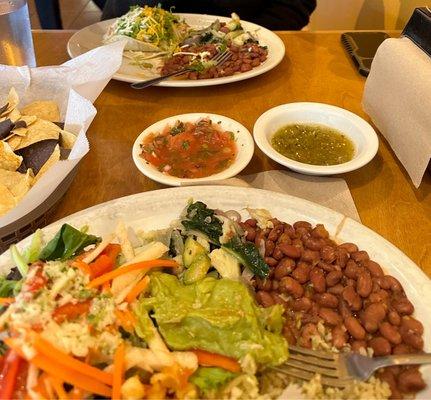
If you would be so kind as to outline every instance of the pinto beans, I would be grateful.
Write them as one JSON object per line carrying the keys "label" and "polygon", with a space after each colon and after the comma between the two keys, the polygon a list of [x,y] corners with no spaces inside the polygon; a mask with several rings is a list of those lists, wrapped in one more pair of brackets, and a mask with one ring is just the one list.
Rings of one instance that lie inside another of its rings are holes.
{"label": "pinto beans", "polygon": [[352,314],[346,302],[342,299],[340,299],[338,309],[340,314],[343,319],[345,319],[352,315]]}
{"label": "pinto beans", "polygon": [[387,275],[383,278],[385,278],[386,282],[388,282],[390,289],[395,292],[403,292],[402,286],[401,285],[399,281],[394,277],[390,275]]}
{"label": "pinto beans", "polygon": [[300,283],[293,278],[289,277],[283,277],[280,282],[280,290],[285,293],[292,295],[292,297],[297,298],[299,298],[303,296],[304,290]]}
{"label": "pinto beans", "polygon": [[317,251],[310,250],[308,249],[304,249],[301,255],[301,259],[306,262],[313,263],[311,264],[316,264],[318,261],[320,257],[320,253]]}
{"label": "pinto beans", "polygon": [[411,353],[409,346],[403,343],[397,345],[393,348],[392,352],[394,355],[399,354],[406,354]]}
{"label": "pinto beans", "polygon": [[346,266],[344,270],[344,274],[350,279],[356,279],[359,271],[359,268],[357,264],[354,260],[348,260],[346,264]]}
{"label": "pinto beans", "polygon": [[352,310],[357,311],[361,309],[362,305],[362,301],[360,297],[352,286],[346,286],[342,293],[343,300],[344,299]]}
{"label": "pinto beans", "polygon": [[356,290],[359,295],[364,298],[368,297],[370,294],[372,290],[373,285],[370,273],[366,271],[361,271],[357,276],[357,281]]}
{"label": "pinto beans", "polygon": [[388,318],[389,322],[393,325],[398,326],[401,324],[401,318],[399,314],[394,310],[391,310],[388,314]]}
{"label": "pinto beans", "polygon": [[333,345],[335,348],[340,349],[346,345],[348,337],[344,329],[340,326],[335,326],[332,330],[332,341]]}
{"label": "pinto beans", "polygon": [[367,343],[363,340],[356,340],[351,343],[351,348],[353,352],[360,352],[360,349],[366,350],[367,346]]}
{"label": "pinto beans", "polygon": [[361,320],[367,332],[372,333],[376,332],[381,321],[382,322],[386,315],[386,310],[382,303],[371,303],[364,311],[361,315]]}
{"label": "pinto beans", "polygon": [[414,310],[414,307],[412,303],[406,298],[401,298],[403,299],[396,300],[392,302],[392,305],[395,310],[401,315],[409,315],[413,314]]}
{"label": "pinto beans", "polygon": [[305,241],[305,247],[306,247],[311,250],[316,251],[320,251],[323,246],[325,246],[326,242],[324,239],[314,238],[316,237],[312,237],[306,240]]}
{"label": "pinto beans", "polygon": [[335,248],[333,246],[325,245],[320,249],[320,254],[322,259],[326,262],[331,263],[335,260],[336,256]]}
{"label": "pinto beans", "polygon": [[310,280],[313,285],[314,290],[318,293],[322,293],[325,292],[326,288],[326,282],[324,274],[322,270],[318,268],[313,268],[310,272]]}
{"label": "pinto beans", "polygon": [[330,293],[324,293],[317,296],[317,302],[320,306],[324,307],[333,308],[337,308],[339,303],[338,298],[334,295]]}
{"label": "pinto beans", "polygon": [[292,305],[292,309],[295,311],[302,311],[306,312],[307,311],[312,307],[312,303],[310,299],[306,297],[302,297],[300,298],[295,300]]}
{"label": "pinto beans", "polygon": [[283,254],[288,257],[295,259],[299,258],[301,255],[301,250],[297,247],[293,245],[286,243],[280,243],[278,246],[278,247]]}
{"label": "pinto beans", "polygon": [[278,280],[280,280],[284,277],[289,275],[295,267],[295,263],[292,259],[288,258],[283,258],[278,264],[275,268],[274,273],[274,278]]}
{"label": "pinto beans", "polygon": [[401,321],[401,325],[404,330],[411,331],[419,335],[423,334],[424,330],[423,326],[421,322],[412,317],[406,316],[404,316]]}
{"label": "pinto beans", "polygon": [[390,342],[395,345],[401,344],[402,340],[401,335],[396,327],[388,322],[382,322],[379,327],[379,330],[380,334]]}
{"label": "pinto beans", "polygon": [[245,229],[246,235],[246,240],[254,242],[256,235],[256,231],[253,227],[249,226],[248,225]]}
{"label": "pinto beans", "polygon": [[357,340],[361,340],[365,339],[366,335],[366,332],[359,321],[359,320],[352,316],[350,316],[345,319],[344,320],[344,326],[345,324],[347,330],[353,338]]}
{"label": "pinto beans", "polygon": [[258,303],[262,305],[264,307],[269,307],[275,305],[274,300],[270,293],[265,291],[260,290],[260,291],[257,292],[255,296]]}
{"label": "pinto beans", "polygon": [[266,240],[265,243],[265,255],[266,257],[270,257],[272,254],[275,248],[275,244],[274,242],[270,240]]}
{"label": "pinto beans", "polygon": [[380,265],[377,263],[371,260],[366,260],[362,262],[362,266],[364,266],[370,272],[371,276],[376,277],[383,277],[384,275],[383,271]]}
{"label": "pinto beans", "polygon": [[374,337],[368,341],[368,346],[372,348],[375,356],[385,356],[391,354],[391,346],[388,340],[382,337]]}
{"label": "pinto beans", "polygon": [[319,311],[319,315],[327,324],[332,326],[336,326],[341,324],[342,320],[339,314],[331,309],[329,308],[322,307]]}
{"label": "pinto beans", "polygon": [[340,245],[337,247],[344,249],[349,253],[353,253],[358,251],[358,247],[355,244],[351,243],[344,243]]}
{"label": "pinto beans", "polygon": [[294,223],[293,226],[295,229],[302,228],[306,228],[307,230],[311,230],[312,228],[312,224],[306,221],[298,221]]}
{"label": "pinto beans", "polygon": [[403,342],[408,345],[417,350],[422,350],[424,345],[424,343],[423,338],[419,335],[411,331],[406,331],[402,329],[402,326],[400,330]]}
{"label": "pinto beans", "polygon": [[416,368],[410,368],[401,372],[398,376],[397,380],[399,389],[404,393],[408,393],[420,391],[426,387],[426,385],[418,369]]}
{"label": "pinto beans", "polygon": [[335,270],[328,273],[326,277],[326,285],[330,287],[332,287],[339,283],[343,275],[341,271],[339,271]]}
{"label": "pinto beans", "polygon": [[283,233],[283,226],[282,224],[278,224],[272,229],[268,235],[268,240],[270,240],[274,242],[276,242],[281,234]]}
{"label": "pinto beans", "polygon": [[365,261],[369,260],[369,256],[367,252],[365,251],[358,251],[350,253],[350,258],[359,263],[361,263],[364,261]]}
{"label": "pinto beans", "polygon": [[[344,288],[345,287],[341,284],[337,284],[327,289],[328,292],[332,294],[339,295],[343,292]],[[328,275],[329,277],[329,274]]]}
{"label": "pinto beans", "polygon": [[308,264],[303,262],[299,262],[298,265],[292,273],[292,277],[302,284],[306,283],[309,279],[311,268],[312,267]]}

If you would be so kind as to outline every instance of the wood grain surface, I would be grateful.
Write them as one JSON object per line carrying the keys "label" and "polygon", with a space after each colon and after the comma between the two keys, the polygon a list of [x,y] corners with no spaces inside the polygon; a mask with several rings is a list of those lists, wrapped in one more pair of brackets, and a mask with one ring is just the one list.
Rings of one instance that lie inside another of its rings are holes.
{"label": "wood grain surface", "polygon": [[[336,105],[347,109],[369,120],[362,109],[361,102],[365,79],[358,74],[340,44],[340,32],[278,32],[286,47],[286,56],[277,68],[259,77],[227,85],[203,88],[151,88],[136,92],[123,82],[111,81],[95,103],[98,113],[88,132],[91,150],[80,165],[76,178],[55,212],[54,219],[60,218],[93,205],[122,196],[165,187],[142,175],[136,168],[131,158],[131,149],[136,136],[150,124],[172,115],[190,112],[205,112],[221,114],[235,119],[252,131],[254,122],[267,109],[284,103],[300,101],[314,101]],[[428,171],[419,189],[415,189],[406,172],[383,137],[379,135],[379,150],[374,160],[360,170],[340,175],[348,184],[363,223],[390,241],[403,251],[431,277],[431,177]],[[73,31],[42,32],[34,31],[34,40],[38,64],[45,65],[59,64],[67,60],[66,44]],[[285,168],[268,159],[257,147],[254,157],[242,174],[249,174],[265,170]]]}

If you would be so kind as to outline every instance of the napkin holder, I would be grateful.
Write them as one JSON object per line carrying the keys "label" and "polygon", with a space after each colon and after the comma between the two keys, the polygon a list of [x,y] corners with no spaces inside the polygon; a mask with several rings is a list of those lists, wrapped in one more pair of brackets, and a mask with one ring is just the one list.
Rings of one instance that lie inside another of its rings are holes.
{"label": "napkin holder", "polygon": [[431,8],[416,8],[410,19],[407,24],[402,33],[402,36],[406,36],[431,57]]}

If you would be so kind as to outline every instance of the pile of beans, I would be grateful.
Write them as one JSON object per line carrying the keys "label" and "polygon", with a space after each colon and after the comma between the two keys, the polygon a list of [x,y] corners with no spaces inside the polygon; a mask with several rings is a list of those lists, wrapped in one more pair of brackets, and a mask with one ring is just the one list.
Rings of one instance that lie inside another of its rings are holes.
{"label": "pile of beans", "polygon": [[[254,282],[257,300],[264,308],[281,303],[285,308],[285,316],[286,320],[283,333],[289,343],[311,348],[311,337],[318,334],[317,325],[322,322],[326,329],[332,333],[332,346],[357,352],[372,348],[374,356],[383,356],[393,354],[417,353],[423,350],[423,325],[413,317],[414,307],[407,297],[400,282],[394,277],[385,273],[379,264],[371,260],[367,252],[359,250],[354,243],[337,244],[329,238],[329,234],[322,224],[314,227],[309,223],[302,220],[291,225],[272,219],[273,228],[260,229],[254,219],[250,219],[241,224],[247,234],[246,239],[253,242],[261,249],[265,248],[265,261],[270,267],[269,277],[264,280],[256,278]],[[385,368],[379,372],[379,377],[390,385],[393,398],[402,398],[403,394],[416,392],[424,388],[425,384],[417,367],[397,367]]]}
{"label": "pile of beans", "polygon": [[[230,76],[236,73],[249,71],[258,66],[266,60],[268,52],[267,49],[254,43],[247,43],[241,46],[230,45],[229,49],[233,54],[228,60],[221,65],[209,68],[201,72],[191,71],[181,77],[194,80],[199,79],[208,79],[220,77]],[[177,71],[186,67],[192,62],[193,56],[185,54],[178,54],[166,60],[161,70],[161,75],[165,75]],[[209,52],[208,59],[213,58],[218,51],[215,44],[208,44],[204,45],[192,45],[183,51],[194,53]]]}

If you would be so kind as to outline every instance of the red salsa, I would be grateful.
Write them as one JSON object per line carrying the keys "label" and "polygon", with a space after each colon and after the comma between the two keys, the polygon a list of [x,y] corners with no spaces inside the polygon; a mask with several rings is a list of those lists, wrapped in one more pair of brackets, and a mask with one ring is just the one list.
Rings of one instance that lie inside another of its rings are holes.
{"label": "red salsa", "polygon": [[230,166],[236,158],[237,148],[233,132],[225,131],[220,127],[219,123],[214,123],[206,117],[194,123],[177,121],[173,126],[167,125],[161,133],[155,133],[146,137],[141,145],[141,157],[165,174],[181,178],[197,178],[206,177],[221,172]]}

